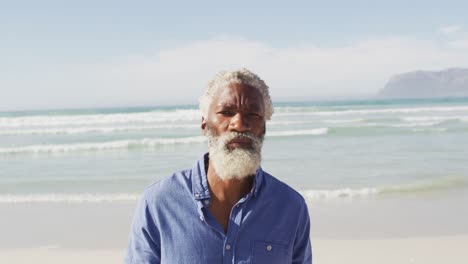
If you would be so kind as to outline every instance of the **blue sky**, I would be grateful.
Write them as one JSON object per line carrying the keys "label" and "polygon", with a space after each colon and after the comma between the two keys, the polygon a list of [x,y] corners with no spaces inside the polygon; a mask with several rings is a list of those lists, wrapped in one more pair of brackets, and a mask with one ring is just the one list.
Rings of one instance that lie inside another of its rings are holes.
{"label": "blue sky", "polygon": [[465,15],[468,5],[462,1],[330,1],[248,1],[128,1],[18,1],[0,2],[0,90],[0,110],[170,104],[175,103],[194,103],[216,71],[246,67],[258,73],[270,86],[273,99],[277,101],[371,95],[381,89],[392,74],[413,70],[438,70],[449,67],[468,67],[468,20]]}

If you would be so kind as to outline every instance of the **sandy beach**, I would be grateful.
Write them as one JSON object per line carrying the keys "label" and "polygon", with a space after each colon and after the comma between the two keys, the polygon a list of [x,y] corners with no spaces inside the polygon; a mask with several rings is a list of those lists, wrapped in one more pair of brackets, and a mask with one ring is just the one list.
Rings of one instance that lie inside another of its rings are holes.
{"label": "sandy beach", "polygon": [[[314,259],[314,263],[323,264],[337,264],[341,263],[358,264],[394,264],[415,263],[434,264],[438,263],[465,264],[468,260],[468,235],[462,235],[460,236],[436,237],[424,237],[389,239],[367,239],[361,240],[339,239],[321,239],[313,240]],[[42,263],[46,264],[67,263],[71,264],[94,263],[121,263],[124,255],[124,250],[71,250],[49,249],[19,249],[0,251],[0,263],[19,264]]]}
{"label": "sandy beach", "polygon": [[428,264],[443,263],[458,264],[467,263],[468,259],[468,235],[462,235],[460,236],[436,237],[421,237],[399,238],[352,240],[348,239],[338,240],[331,239],[319,240],[315,240],[313,245],[314,255],[314,263],[323,264],[337,264],[341,263],[360,264],[387,264],[421,263]]}
{"label": "sandy beach", "polygon": [[[351,203],[327,201],[312,203],[310,207],[312,223],[312,239],[314,264],[335,264],[346,263],[353,264],[420,263],[429,264],[434,263],[465,264],[468,260],[468,232],[466,232],[466,218],[468,214],[459,207],[448,208],[450,204],[466,202],[460,196],[444,199],[415,199],[379,201],[355,201]],[[0,219],[0,263],[19,264],[37,263],[42,264],[69,263],[122,263],[125,251],[130,224],[135,204],[131,203],[69,204],[64,203],[50,204],[29,204],[0,204],[2,215]]]}

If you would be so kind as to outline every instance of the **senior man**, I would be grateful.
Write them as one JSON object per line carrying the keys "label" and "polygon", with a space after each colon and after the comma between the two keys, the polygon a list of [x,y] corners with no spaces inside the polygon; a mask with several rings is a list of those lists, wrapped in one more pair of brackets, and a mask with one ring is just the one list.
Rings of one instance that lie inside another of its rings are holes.
{"label": "senior man", "polygon": [[269,264],[282,263],[312,263],[312,255],[309,235],[310,225],[307,206],[302,196],[287,185],[270,175],[261,168],[261,150],[266,128],[266,121],[274,114],[267,84],[255,74],[245,69],[236,71],[219,73],[209,84],[208,88],[200,100],[201,120],[201,130],[207,138],[209,151],[191,168],[180,171],[149,186],[144,192],[134,218],[125,263],[132,263],[198,263],[202,264],[223,263],[262,263]]}

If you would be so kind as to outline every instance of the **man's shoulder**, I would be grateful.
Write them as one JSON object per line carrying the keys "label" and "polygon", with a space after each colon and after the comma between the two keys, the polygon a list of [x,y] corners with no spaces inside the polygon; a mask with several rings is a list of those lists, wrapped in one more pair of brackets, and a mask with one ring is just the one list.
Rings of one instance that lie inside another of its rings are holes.
{"label": "man's shoulder", "polygon": [[191,180],[192,172],[192,167],[187,169],[179,170],[170,175],[164,177],[158,180],[146,187],[143,193],[143,197],[147,200],[154,200],[163,198],[167,197],[171,197],[175,195],[180,195],[181,191],[183,193],[191,190],[191,186],[192,184]]}
{"label": "man's shoulder", "polygon": [[305,204],[305,200],[301,194],[296,190],[284,182],[280,180],[268,173],[264,171],[264,181],[263,185],[267,195],[272,195],[272,197],[277,197],[278,199],[287,200],[291,202],[295,203],[299,205]]}

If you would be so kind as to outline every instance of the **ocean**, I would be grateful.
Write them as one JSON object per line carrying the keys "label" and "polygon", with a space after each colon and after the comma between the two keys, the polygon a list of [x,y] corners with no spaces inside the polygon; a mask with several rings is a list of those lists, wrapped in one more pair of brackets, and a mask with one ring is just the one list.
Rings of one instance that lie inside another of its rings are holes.
{"label": "ocean", "polygon": [[[386,198],[425,197],[433,195],[466,195],[468,191],[468,99],[426,99],[422,100],[359,100],[349,101],[276,103],[272,120],[267,123],[267,132],[264,144],[262,167],[273,175],[297,189],[310,203],[326,201],[349,203]],[[177,106],[36,111],[0,112],[0,204],[47,203],[115,203],[136,201],[146,185],[181,169],[191,167],[207,150],[206,142],[200,131],[201,114],[196,105],[181,105]]]}

